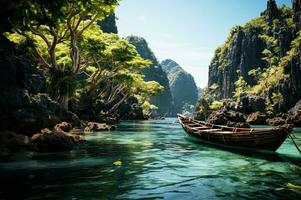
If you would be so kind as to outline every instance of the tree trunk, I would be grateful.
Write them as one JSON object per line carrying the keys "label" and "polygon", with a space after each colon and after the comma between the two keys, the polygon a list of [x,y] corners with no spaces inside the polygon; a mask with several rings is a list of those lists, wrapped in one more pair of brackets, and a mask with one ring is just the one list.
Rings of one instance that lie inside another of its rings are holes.
{"label": "tree trunk", "polygon": [[68,110],[69,96],[69,92],[68,94],[62,95],[59,97],[58,102],[62,108],[65,108],[63,109]]}
{"label": "tree trunk", "polygon": [[121,100],[112,107],[109,111],[110,113],[115,111],[129,96],[127,93]]}

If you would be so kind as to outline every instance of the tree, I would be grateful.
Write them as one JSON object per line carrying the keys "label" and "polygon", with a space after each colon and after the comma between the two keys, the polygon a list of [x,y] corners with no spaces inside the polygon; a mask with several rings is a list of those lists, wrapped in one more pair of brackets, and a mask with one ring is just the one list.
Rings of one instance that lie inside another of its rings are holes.
{"label": "tree", "polygon": [[127,40],[121,39],[115,34],[110,34],[104,33],[99,29],[97,25],[93,24],[83,35],[83,36],[79,42],[79,48],[82,53],[82,61],[88,66],[85,71],[88,76],[87,81],[81,96],[80,103],[82,110],[92,110],[108,112],[115,112],[121,104],[126,101],[129,97],[134,96],[138,98],[139,102],[139,106],[141,106],[151,97],[163,91],[163,87],[155,81],[145,82],[141,73],[141,70],[150,65],[151,62],[140,57],[134,46],[130,44]]}
{"label": "tree", "polygon": [[[54,0],[50,1],[36,0],[20,1],[19,9],[22,20],[18,20],[11,22],[13,27],[13,31],[25,37],[29,40],[33,40],[35,46],[33,49],[33,55],[39,62],[41,67],[46,68],[50,75],[49,81],[50,83],[50,93],[51,97],[59,102],[63,108],[68,109],[69,98],[72,87],[72,83],[76,75],[82,73],[88,65],[81,58],[81,54],[78,43],[85,31],[98,20],[102,20],[106,16],[112,13],[115,7],[118,3],[118,0]],[[59,62],[58,57],[63,46],[68,54],[63,54],[64,62]]]}

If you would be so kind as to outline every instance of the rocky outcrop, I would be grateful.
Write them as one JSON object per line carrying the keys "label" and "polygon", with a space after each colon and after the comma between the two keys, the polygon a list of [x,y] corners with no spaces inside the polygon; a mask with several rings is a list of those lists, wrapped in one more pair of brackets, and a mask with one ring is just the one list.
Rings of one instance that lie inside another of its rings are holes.
{"label": "rocky outcrop", "polygon": [[141,107],[138,103],[138,99],[132,96],[122,104],[120,105],[118,109],[118,113],[120,117],[120,119],[125,120],[144,120],[148,119],[148,116],[145,116]]}
{"label": "rocky outcrop", "polygon": [[162,67],[158,61],[154,54],[148,46],[148,45],[145,39],[140,37],[134,36],[130,36],[126,39],[130,42],[129,43],[135,46],[138,52],[142,58],[150,60],[152,62],[151,66],[144,69],[142,71],[145,77],[145,81],[155,81],[157,82],[164,87],[164,91],[160,94],[156,96],[151,99],[151,103],[157,106],[159,108],[156,111],[158,115],[169,115],[171,114],[172,106],[173,106],[172,97],[169,85],[169,82],[166,74],[163,70]]}
{"label": "rocky outcrop", "polygon": [[246,128],[250,127],[249,124],[245,123],[245,115],[241,113],[232,111],[220,110],[216,111],[213,111],[208,117],[206,121],[208,123],[212,124],[225,125],[233,127],[246,127]]}
{"label": "rocky outcrop", "polygon": [[260,32],[256,28],[250,27],[246,29],[242,29],[241,27],[237,27],[232,30],[229,39],[226,43],[222,48],[216,50],[216,53],[209,67],[209,80],[208,85],[209,87],[214,84],[218,84],[218,90],[217,94],[220,99],[225,98],[231,98],[235,90],[235,81],[237,81],[240,74],[249,84],[254,84],[253,77],[249,76],[248,72],[253,69],[257,69],[259,66],[264,67],[266,66],[262,59],[262,54],[261,52],[265,49],[266,45],[263,40],[259,38]]}
{"label": "rocky outcrop", "polygon": [[116,17],[114,12],[113,14],[112,14],[108,16],[103,20],[102,21],[98,21],[97,23],[100,27],[103,32],[108,33],[113,33],[117,34],[118,32],[118,31],[116,23]]}
{"label": "rocky outcrop", "polygon": [[45,78],[42,72],[37,69],[30,60],[22,56],[16,54],[15,45],[3,36],[0,34],[0,113],[0,131],[7,130],[31,136],[33,133],[37,132],[43,128],[52,127],[56,124],[62,121],[70,122],[74,125],[80,125],[80,122],[76,115],[61,108],[59,104],[53,101],[46,95],[42,94],[45,83]]}
{"label": "rocky outcrop", "polygon": [[294,16],[294,21],[298,28],[299,29],[301,29],[301,0],[293,0],[293,4]]}
{"label": "rocky outcrop", "polygon": [[267,117],[265,114],[257,111],[257,112],[252,113],[249,115],[248,116],[246,120],[246,122],[252,125],[261,125],[266,123]]}
{"label": "rocky outcrop", "polygon": [[63,131],[51,130],[46,128],[46,129],[41,130],[41,133],[38,133],[32,136],[31,139],[32,144],[33,144],[37,151],[44,152],[52,152],[65,151],[72,150],[75,146],[84,141],[85,141],[83,137],[84,136],[74,135],[70,134]]}
{"label": "rocky outcrop", "polygon": [[96,132],[102,131],[106,131],[110,130],[110,128],[107,124],[103,123],[92,122],[88,122],[84,130],[85,133]]}
{"label": "rocky outcrop", "polygon": [[271,22],[278,17],[278,10],[277,5],[275,0],[268,0],[267,4],[267,8],[264,12],[263,14],[266,18],[267,21]]}
{"label": "rocky outcrop", "polygon": [[[286,112],[298,102],[301,98],[301,48],[300,35],[298,33],[301,29],[301,0],[293,0],[293,9],[286,7],[277,8],[276,0],[268,0],[267,9],[263,12],[261,16],[254,19],[242,26],[237,26],[232,29],[229,36],[224,44],[216,50],[215,54],[209,68],[209,78],[208,85],[209,91],[211,86],[216,89],[210,91],[214,93],[214,99],[230,99],[234,97],[236,87],[235,83],[241,77],[250,88],[248,92],[241,93],[239,98],[235,97],[238,102],[238,111],[248,114],[258,111],[264,113],[272,109],[274,113],[265,113],[274,117],[277,112]],[[262,72],[267,73],[269,81],[259,80],[261,76],[249,74],[250,70],[260,68]],[[273,67],[277,69],[278,73],[268,73],[267,71]],[[281,94],[283,98],[279,101],[273,99],[277,94]],[[264,93],[260,87],[265,89]],[[245,86],[244,90],[247,90]]]}
{"label": "rocky outcrop", "polygon": [[291,108],[288,112],[287,122],[290,123],[294,124],[296,126],[301,127],[301,99],[295,106]]}
{"label": "rocky outcrop", "polygon": [[270,118],[266,120],[266,122],[268,125],[277,126],[286,124],[286,120],[284,118],[280,117],[272,117],[274,118]]}
{"label": "rocky outcrop", "polygon": [[66,122],[62,122],[62,123],[55,125],[53,129],[46,128],[39,131],[40,132],[35,134],[31,137],[25,135],[10,131],[4,131],[0,132],[0,157],[5,156],[9,156],[14,153],[21,150],[25,150],[43,152],[51,152],[66,151],[71,150],[81,143],[85,141],[84,136],[77,135],[71,132],[72,128],[71,124]]}
{"label": "rocky outcrop", "polygon": [[242,93],[240,97],[240,101],[239,108],[238,108],[240,111],[241,112],[248,114],[255,112],[260,112],[264,113],[265,111],[265,107],[266,107],[265,103],[265,99],[263,97],[255,95],[250,95],[243,93]]}
{"label": "rocky outcrop", "polygon": [[170,59],[168,59],[161,62],[161,65],[164,70],[167,74],[169,80],[169,84],[172,96],[173,97],[174,107],[172,111],[172,112],[175,116],[177,113],[181,113],[187,111],[191,111],[190,107],[194,107],[196,105],[198,98],[198,89],[192,75],[188,73],[179,66],[179,64],[174,61]]}
{"label": "rocky outcrop", "polygon": [[[66,121],[71,122],[74,126],[79,126],[80,122],[77,116],[74,114],[61,108],[57,102],[52,101],[48,96],[42,95],[30,96],[27,90],[22,89],[18,88],[9,88],[8,87],[9,91],[3,89],[0,93],[2,97],[1,102],[3,107],[1,107],[2,112],[0,115],[0,130],[11,130],[23,134],[30,135],[46,127],[52,127],[56,124],[62,121]],[[17,94],[16,91],[20,91]]]}
{"label": "rocky outcrop", "polygon": [[67,132],[71,131],[73,127],[72,126],[70,123],[66,122],[62,122],[58,124],[57,124],[54,126],[54,130],[59,131]]}

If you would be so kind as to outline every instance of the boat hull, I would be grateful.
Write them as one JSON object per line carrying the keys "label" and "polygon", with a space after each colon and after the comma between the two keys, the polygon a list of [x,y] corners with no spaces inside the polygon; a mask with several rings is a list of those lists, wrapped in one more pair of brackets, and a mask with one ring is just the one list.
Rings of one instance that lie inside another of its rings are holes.
{"label": "boat hull", "polygon": [[253,132],[248,132],[246,131],[231,133],[228,131],[223,131],[227,134],[224,134],[212,131],[214,129],[206,129],[202,131],[202,129],[196,131],[195,128],[190,126],[183,122],[183,119],[179,118],[180,122],[182,126],[186,133],[196,138],[197,138],[206,143],[220,145],[224,147],[238,148],[249,149],[259,150],[276,151],[282,144],[288,136],[289,132],[286,130],[280,128],[272,129],[268,129],[265,131],[251,133]]}

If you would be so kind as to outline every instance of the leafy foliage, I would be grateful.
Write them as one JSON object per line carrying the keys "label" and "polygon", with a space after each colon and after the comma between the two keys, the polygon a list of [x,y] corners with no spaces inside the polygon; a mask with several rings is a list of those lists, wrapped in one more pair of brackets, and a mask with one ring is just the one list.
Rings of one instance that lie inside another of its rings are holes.
{"label": "leafy foliage", "polygon": [[215,102],[214,100],[210,106],[210,109],[214,110],[218,110],[218,109],[222,108],[223,104],[223,103],[224,102],[220,101],[215,100]]}
{"label": "leafy foliage", "polygon": [[79,1],[57,0],[50,1],[30,0],[20,2],[20,19],[11,22],[13,32],[23,36],[28,40],[32,40],[34,44],[32,49],[32,54],[43,68],[48,68],[50,73],[49,84],[50,94],[55,100],[59,101],[64,108],[68,109],[68,100],[71,93],[69,82],[72,82],[76,75],[81,73],[87,67],[81,56],[81,52],[79,51],[78,42],[81,38],[83,34],[95,21],[103,19],[109,14],[113,12],[115,7],[119,2],[116,0],[87,0]]}
{"label": "leafy foliage", "polygon": [[144,59],[137,53],[136,48],[125,39],[121,39],[115,34],[103,33],[100,29],[96,22],[100,21],[113,13],[115,8],[118,4],[118,0],[92,0],[74,1],[64,0],[60,1],[56,0],[52,1],[30,0],[20,2],[20,16],[19,20],[12,19],[11,24],[13,25],[12,32],[5,34],[9,39],[17,44],[18,48],[22,47],[22,51],[26,51],[31,56],[41,69],[45,71],[47,77],[48,93],[52,98],[60,102],[63,107],[68,108],[68,103],[70,98],[77,103],[82,103],[83,108],[88,104],[95,112],[102,113],[115,110],[130,97],[134,96],[139,100],[138,105],[145,109],[145,113],[157,108],[148,102],[151,97],[162,92],[164,88],[158,83],[154,81],[144,81],[144,77],[140,71],[152,64],[150,61]]}

